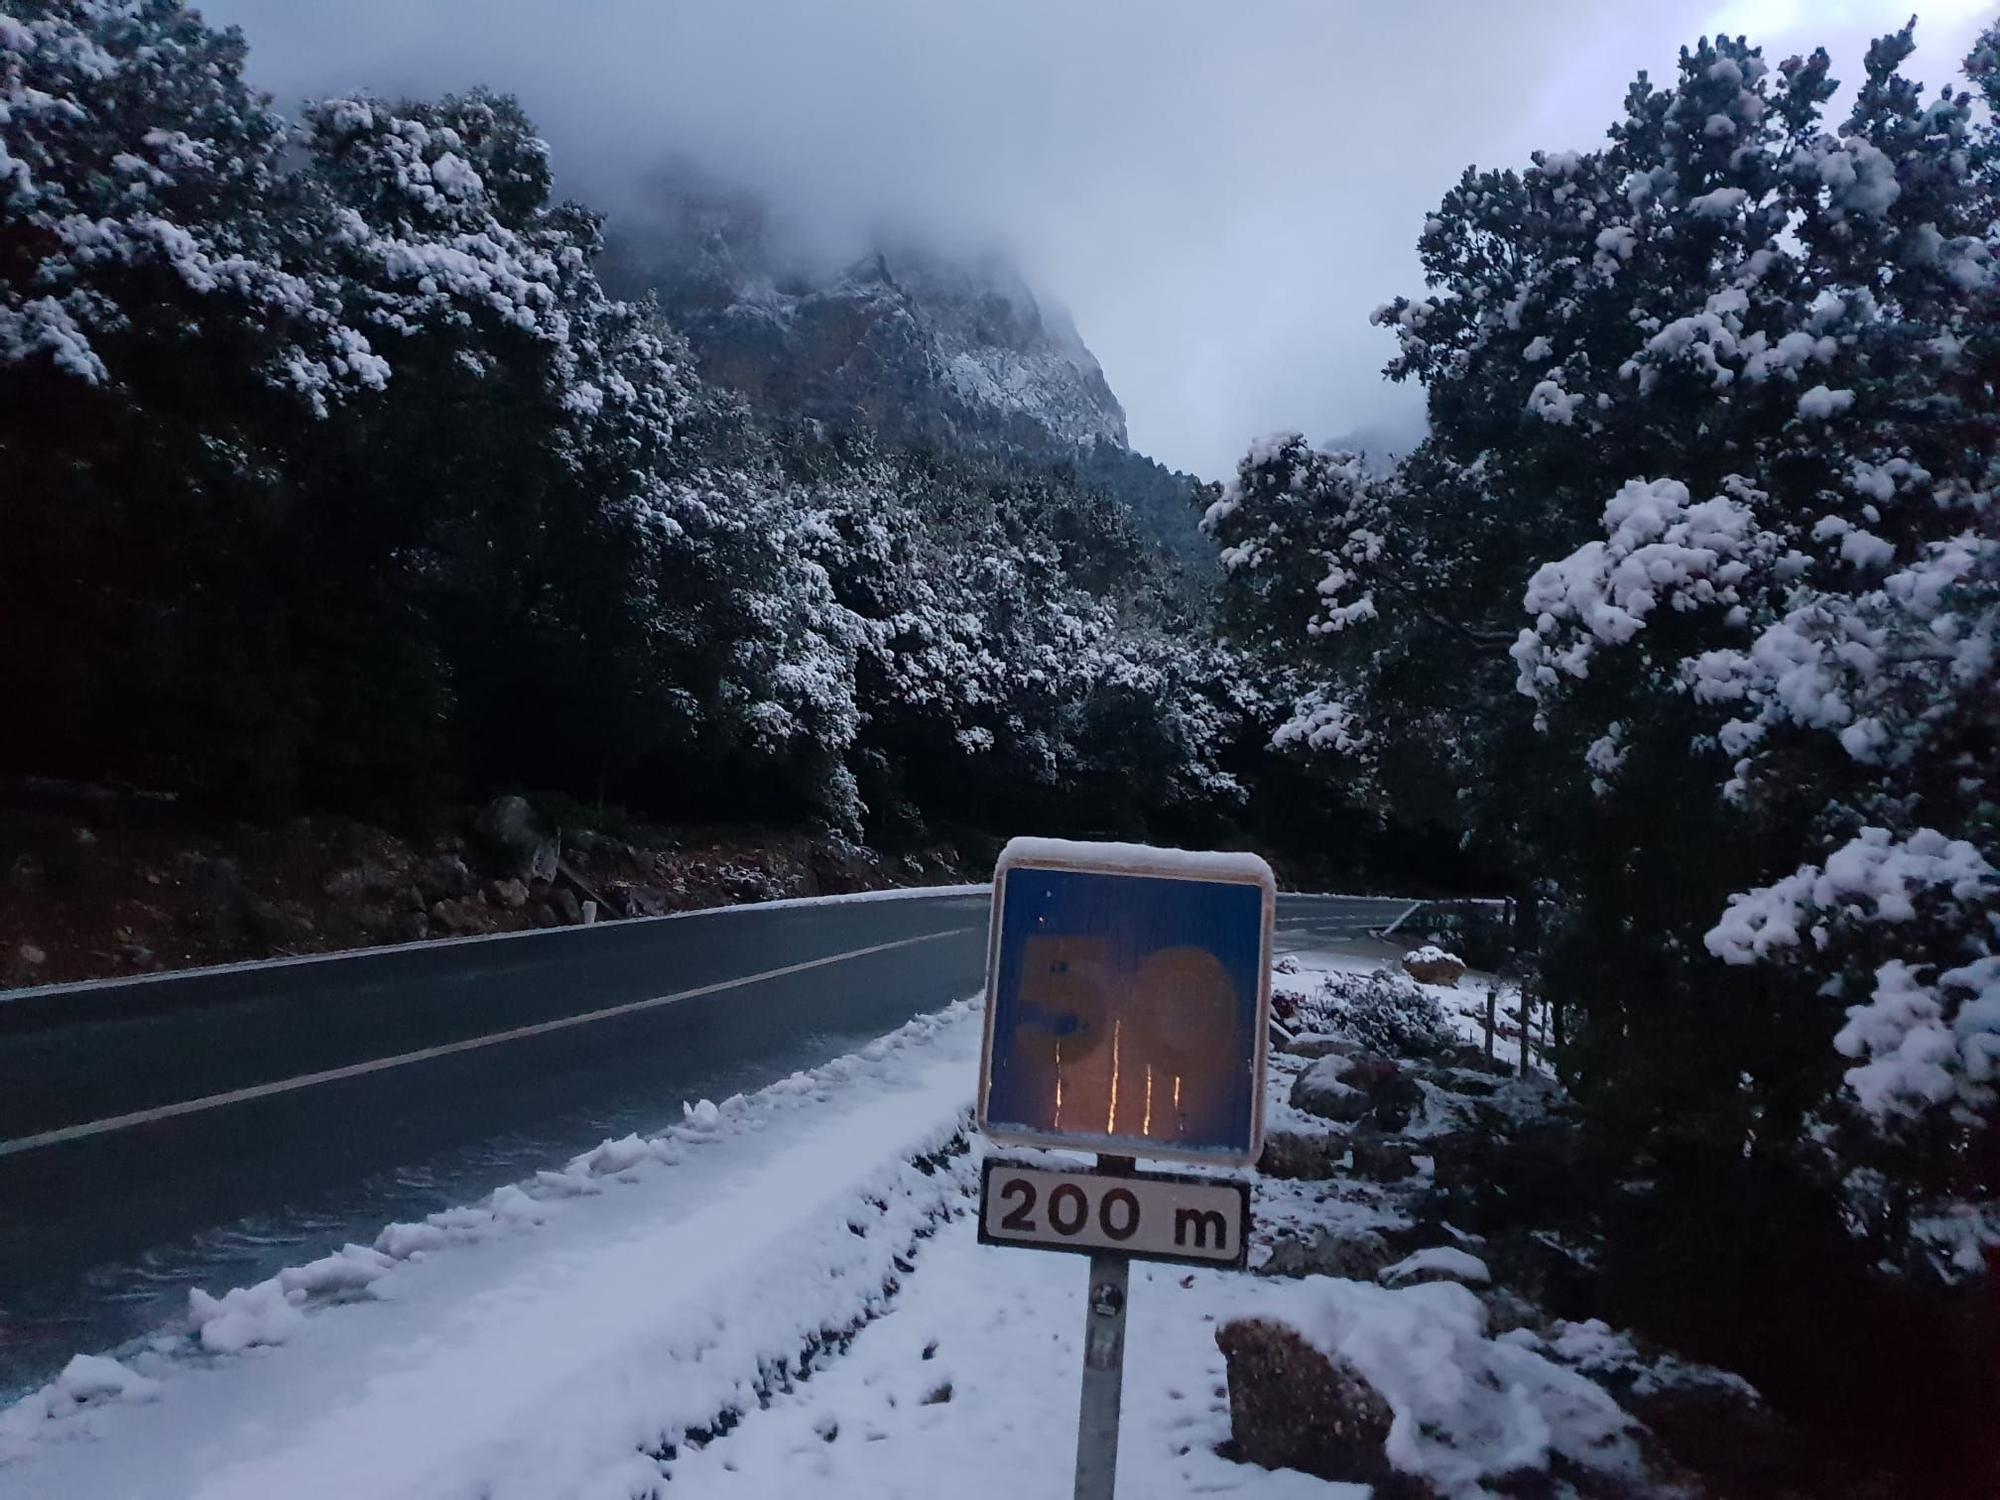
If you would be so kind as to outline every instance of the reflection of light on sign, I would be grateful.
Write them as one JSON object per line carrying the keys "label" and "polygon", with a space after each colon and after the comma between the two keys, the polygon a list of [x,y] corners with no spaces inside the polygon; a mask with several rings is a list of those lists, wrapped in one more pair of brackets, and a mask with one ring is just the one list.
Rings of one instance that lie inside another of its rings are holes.
{"label": "reflection of light on sign", "polygon": [[1235,1023],[1236,996],[1227,971],[1213,953],[1197,948],[1179,947],[1154,952],[1143,963],[1131,982],[1131,1000],[1149,1025],[1147,1055],[1182,1069],[1212,1057],[1228,1046]]}
{"label": "reflection of light on sign", "polygon": [[1113,1023],[1113,1032],[1110,1092],[1105,1126],[1107,1133],[1114,1133],[1118,1102],[1120,1079],[1120,1047],[1123,1025],[1122,1021]]}
{"label": "reflection of light on sign", "polygon": [[[1228,1103],[1215,1095],[1223,1079],[1212,1064],[1236,1046],[1238,996],[1228,971],[1212,952],[1192,947],[1165,948],[1147,954],[1134,970],[1116,967],[1106,940],[1091,936],[1035,934],[1025,941],[1011,1055],[1020,1064],[1040,1067],[1048,1091],[1041,1096],[1049,1128],[1061,1130],[1066,1120],[1102,1121],[1103,1132],[1170,1142],[1216,1127],[1215,1113]],[[1155,1070],[1172,1081],[1172,1113],[1154,1110]],[[1128,1088],[1125,1078],[1128,1061],[1143,1071],[1139,1088]],[[1183,1082],[1190,1077],[1203,1081],[1201,1093],[1184,1098]]]}
{"label": "reflection of light on sign", "polygon": [[1118,1142],[1156,1145],[1162,1155],[1205,1161],[1253,1159],[1260,1124],[1257,1079],[1261,1063],[1271,891],[1269,871],[1251,856],[1211,856],[1217,877],[1195,876],[1187,858],[1159,858],[1173,874],[1152,874],[1149,852],[1050,843],[1010,849],[996,872],[996,900],[989,980],[989,1013],[978,1121],[989,1136],[1020,1143],[1116,1150]]}

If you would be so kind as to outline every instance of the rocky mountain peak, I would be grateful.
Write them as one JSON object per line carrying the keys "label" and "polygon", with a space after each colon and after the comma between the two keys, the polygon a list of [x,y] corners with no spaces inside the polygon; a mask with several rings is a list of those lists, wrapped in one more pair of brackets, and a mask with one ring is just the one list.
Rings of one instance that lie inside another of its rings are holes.
{"label": "rocky mountain peak", "polygon": [[653,291],[700,356],[705,372],[763,410],[835,421],[859,418],[893,440],[940,442],[963,448],[1015,447],[1039,452],[1127,446],[1125,414],[1065,308],[1032,288],[1005,256],[994,252],[956,258],[908,238],[884,238],[857,258],[830,266],[784,247],[763,204],[748,195],[681,177],[661,184],[650,219],[615,233],[606,276],[621,292]]}

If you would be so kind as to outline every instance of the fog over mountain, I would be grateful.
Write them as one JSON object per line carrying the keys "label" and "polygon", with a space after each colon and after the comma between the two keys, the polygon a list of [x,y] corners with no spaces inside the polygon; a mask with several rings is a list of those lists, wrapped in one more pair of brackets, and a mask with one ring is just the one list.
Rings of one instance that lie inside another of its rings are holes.
{"label": "fog over mountain", "polygon": [[[1704,30],[1748,31],[1773,53],[1825,43],[1845,64],[1867,35],[1901,24],[1909,5],[1888,0],[1678,0],[1647,7],[1560,0],[1530,8],[1437,0],[1386,8],[1291,0],[1227,7],[1187,0],[1077,5],[1044,0],[977,6],[921,0],[771,0],[740,6],[713,0],[434,0],[353,0],[309,7],[290,0],[216,0],[205,13],[249,32],[252,75],[291,107],[304,95],[356,89],[425,96],[482,83],[517,92],[552,142],[565,186],[614,214],[643,213],[654,173],[676,156],[765,194],[785,237],[826,266],[847,266],[892,231],[967,258],[1003,252],[1029,287],[1066,307],[1126,413],[1132,445],[1172,466],[1212,476],[1229,471],[1253,434],[1283,425],[1318,436],[1357,430],[1417,431],[1420,397],[1379,379],[1390,342],[1366,321],[1372,306],[1422,284],[1414,244],[1421,221],[1466,163],[1514,163],[1533,148],[1589,146],[1638,69],[1669,72],[1677,46]],[[1986,7],[1948,0],[1924,7],[1917,72],[1943,78]]]}

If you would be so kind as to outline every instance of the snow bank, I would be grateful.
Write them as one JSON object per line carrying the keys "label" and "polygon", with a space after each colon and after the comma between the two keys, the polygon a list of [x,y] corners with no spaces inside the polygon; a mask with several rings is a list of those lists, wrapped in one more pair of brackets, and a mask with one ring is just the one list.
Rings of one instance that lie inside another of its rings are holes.
{"label": "snow bank", "polygon": [[[0,1492],[194,1500],[354,1500],[480,1494],[498,1500],[648,1492],[659,1483],[663,1455],[757,1407],[819,1348],[838,1345],[891,1302],[923,1239],[969,1192],[972,1156],[957,1148],[975,1079],[981,1023],[976,1004],[961,1001],[848,1055],[750,1096],[692,1105],[688,1120],[655,1137],[611,1139],[559,1169],[500,1189],[484,1202],[385,1229],[373,1248],[352,1246],[253,1286],[194,1298],[192,1336],[165,1336],[135,1358],[145,1375],[88,1361],[0,1416]],[[64,1442],[80,1404],[94,1406],[87,1443]]]}
{"label": "snow bank", "polygon": [[51,1383],[0,1413],[0,1465],[42,1436],[74,1437],[89,1429],[88,1413],[116,1402],[149,1402],[158,1398],[161,1383],[133,1371],[115,1359],[85,1354],[76,1354]]}
{"label": "snow bank", "polygon": [[1289,1286],[1271,1285],[1263,1315],[1279,1317],[1327,1357],[1347,1361],[1384,1397],[1395,1414],[1385,1451],[1395,1467],[1424,1478],[1448,1494],[1471,1492],[1482,1480],[1525,1469],[1547,1469],[1552,1455],[1637,1481],[1644,1473],[1632,1422],[1597,1385],[1527,1347],[1486,1337],[1484,1309],[1474,1293],[1452,1282],[1432,1282],[1397,1290],[1316,1276]]}
{"label": "snow bank", "polygon": [[1420,1282],[1426,1278],[1452,1280],[1462,1284],[1483,1286],[1490,1284],[1492,1277],[1485,1262],[1472,1254],[1454,1247],[1440,1246],[1420,1250],[1383,1269],[1377,1277],[1385,1286],[1396,1287]]}
{"label": "snow bank", "polygon": [[1448,963],[1463,966],[1465,962],[1456,955],[1434,944],[1427,944],[1419,948],[1406,952],[1402,960],[1405,965],[1416,964],[1431,964]]}

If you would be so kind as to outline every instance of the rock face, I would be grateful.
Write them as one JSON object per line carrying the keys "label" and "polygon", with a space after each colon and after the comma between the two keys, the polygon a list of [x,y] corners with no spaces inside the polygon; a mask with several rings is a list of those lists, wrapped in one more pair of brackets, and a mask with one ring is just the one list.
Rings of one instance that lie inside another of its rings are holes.
{"label": "rock face", "polygon": [[1286,1326],[1263,1318],[1228,1322],[1217,1331],[1216,1342],[1225,1357],[1233,1439],[1242,1459],[1272,1468],[1293,1467],[1327,1480],[1375,1484],[1379,1496],[1417,1497],[1429,1491],[1390,1467],[1383,1450],[1394,1415],[1388,1404],[1351,1365],[1327,1357]]}
{"label": "rock face", "polygon": [[1201,543],[1190,502],[1197,480],[1168,470],[1128,448],[1125,415],[1094,355],[1059,302],[1033,288],[1001,254],[953,254],[906,239],[852,244],[844,255],[805,249],[755,196],[682,169],[661,174],[649,203],[626,216],[601,266],[606,284],[620,296],[657,295],[673,326],[689,339],[705,376],[738,392],[757,410],[842,427],[867,425],[892,442],[987,454],[1007,452],[1068,463],[1127,502],[1140,522],[1172,549],[1192,557]]}
{"label": "rock face", "polygon": [[1038,294],[997,254],[952,258],[915,244],[880,244],[844,261],[796,249],[753,195],[685,173],[660,181],[649,224],[630,223],[607,257],[606,278],[621,292],[652,290],[701,358],[704,374],[742,393],[754,407],[836,422],[855,414],[892,439],[957,442],[979,433],[1028,444],[1126,447],[1125,416],[1093,356],[1061,306]]}

